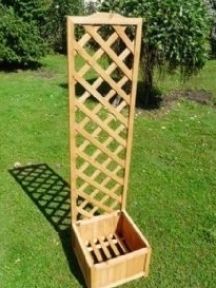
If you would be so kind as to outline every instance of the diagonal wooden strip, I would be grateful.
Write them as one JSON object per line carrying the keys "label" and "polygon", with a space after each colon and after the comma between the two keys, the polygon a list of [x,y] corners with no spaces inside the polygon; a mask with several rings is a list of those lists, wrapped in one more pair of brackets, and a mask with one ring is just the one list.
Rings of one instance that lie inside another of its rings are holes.
{"label": "diagonal wooden strip", "polygon": [[94,180],[90,178],[90,177],[83,173],[78,170],[77,173],[78,176],[85,181],[90,185],[107,195],[108,195],[112,198],[120,202],[122,198],[117,195],[113,193],[108,189],[105,187],[104,187]]}
{"label": "diagonal wooden strip", "polygon": [[92,95],[94,95],[94,96],[99,102],[103,104],[103,106],[121,122],[127,127],[128,122],[126,118],[113,107],[110,103],[106,101],[100,93],[96,90],[84,79],[80,77],[76,74],[74,76],[77,81]]}
{"label": "diagonal wooden strip", "polygon": [[123,100],[116,108],[116,110],[120,112],[121,110],[122,112],[122,108],[123,110],[128,104]]}
{"label": "diagonal wooden strip", "polygon": [[120,37],[127,47],[131,52],[133,55],[134,53],[134,49],[135,49],[134,45],[134,41],[132,42],[125,33],[125,27],[120,26],[117,25],[113,26],[113,27],[118,35]]}
{"label": "diagonal wooden strip", "polygon": [[75,128],[81,135],[87,139],[94,145],[104,153],[111,158],[117,163],[124,168],[125,162],[125,161],[121,159],[112,153],[104,144],[100,142],[82,128],[79,125],[75,124]]}
{"label": "diagonal wooden strip", "polygon": [[[100,169],[96,170],[95,171],[92,175],[92,179],[96,179],[102,171],[106,176],[107,178],[104,179],[101,184],[103,184],[105,187],[110,180],[114,180],[116,181],[115,189],[113,189],[113,191],[116,190],[122,186],[122,184],[118,183],[116,180],[119,179],[119,182],[122,182],[123,177],[121,178],[116,175],[116,170],[113,171],[113,172],[109,170],[106,168],[107,164],[112,160],[110,159],[106,159],[108,160],[104,162],[104,165],[101,165]],[[106,171],[106,172],[110,174],[110,176],[104,173],[105,169]],[[89,161],[89,158],[88,155],[85,159],[88,159],[88,160],[85,161]],[[119,165],[117,168],[121,169],[121,167]],[[84,172],[80,169],[79,170],[80,172]],[[86,157],[84,155],[84,154],[82,156]],[[89,162],[87,162],[88,164],[89,166]],[[92,160],[93,162],[95,161],[93,160]],[[96,164],[91,164],[94,165]],[[102,170],[103,168],[103,172]]]}
{"label": "diagonal wooden strip", "polygon": [[92,216],[92,214],[87,212],[87,211],[78,206],[76,207],[78,212],[78,213],[83,215],[84,216],[88,218],[91,218]]}
{"label": "diagonal wooden strip", "polygon": [[[78,73],[80,76],[84,76],[91,67],[87,62],[85,65],[81,67],[81,68],[78,72]],[[99,60],[105,52],[104,51],[101,47],[99,50],[97,50],[93,56],[91,56],[95,61]],[[124,61],[129,54],[130,54],[130,50],[126,48],[127,49],[124,49],[119,56],[118,56],[121,61]],[[118,66],[117,65],[115,62],[112,62],[108,68],[106,69],[106,73],[110,75]],[[108,41],[110,40],[114,40],[110,36],[109,40],[106,42],[112,43],[114,41]],[[118,35],[115,33],[111,36],[113,36]],[[114,39],[115,40],[119,37],[117,36]],[[124,76],[126,77],[125,74]]]}
{"label": "diagonal wooden strip", "polygon": [[[99,77],[92,85],[93,88],[97,89],[103,82],[104,81],[102,77]],[[114,63],[113,63],[107,68],[106,73],[111,74],[117,67],[118,66]],[[90,93],[87,91],[85,91],[82,96],[79,97],[79,101],[82,102],[84,102],[89,96],[90,98]],[[127,49],[125,49],[119,56],[120,59],[123,60],[130,54],[130,51]],[[91,66],[87,64],[83,66],[83,70],[78,72],[79,75],[82,76],[87,72],[84,71],[88,71],[89,67],[91,67]],[[121,80],[118,83],[118,84],[121,88],[128,80],[129,79],[125,76],[123,76]],[[110,97],[111,99],[116,93],[116,92],[112,90],[112,93]],[[108,94],[110,95],[110,91],[105,97],[107,100],[108,98]],[[105,52],[102,49],[103,53]],[[96,52],[94,56],[95,56],[97,52]]]}
{"label": "diagonal wooden strip", "polygon": [[[113,89],[128,103],[130,102],[128,96],[110,76],[101,67],[84,49],[76,42],[75,41],[74,47],[81,57],[101,76]],[[78,82],[77,77],[80,78],[78,74],[76,73],[74,76]]]}
{"label": "diagonal wooden strip", "polygon": [[84,26],[85,29],[87,33],[89,33],[92,37],[102,48],[117,65],[127,77],[131,80],[132,80],[132,71],[121,61],[119,59],[115,52],[108,46],[107,47],[106,41],[104,41],[102,37],[89,26]]}
{"label": "diagonal wooden strip", "polygon": [[[79,148],[82,151],[84,151],[89,144],[90,142],[86,140],[85,141],[85,142],[80,145]],[[92,134],[93,137],[97,137],[102,130],[100,127],[97,127],[97,128]],[[109,115],[109,117],[104,121],[107,125],[111,120],[111,116],[113,115]],[[94,109],[92,112],[93,113],[97,113],[100,109]],[[99,155],[98,154],[101,151],[97,151],[94,154],[95,156],[96,154],[97,152],[97,156],[94,157],[94,159]],[[109,143],[108,141],[104,141],[106,142],[104,143],[106,146],[110,144]],[[99,108],[99,105],[100,105],[101,108],[102,106],[99,103],[97,106],[97,108]],[[82,127],[86,125],[88,123],[86,122]],[[122,131],[117,131],[115,132],[119,133]],[[122,126],[124,127],[123,124]]]}
{"label": "diagonal wooden strip", "polygon": [[[77,206],[82,209],[89,203],[89,202],[86,200],[82,202],[81,205]],[[95,197],[98,193],[100,191],[96,190],[95,191],[91,193],[91,197],[95,198]],[[96,207],[95,205],[96,211],[98,209],[97,205]],[[83,187],[85,188],[82,188],[83,191],[86,187]],[[88,187],[88,184],[87,185]],[[91,212],[92,214],[92,211]]]}
{"label": "diagonal wooden strip", "polygon": [[[122,170],[122,167],[121,166],[117,166],[112,172],[113,174],[117,175],[117,173],[118,173],[121,168]],[[100,201],[103,203],[109,198],[106,196]],[[118,187],[119,188],[120,187],[119,184],[117,188],[117,186],[116,184],[113,188],[114,191],[116,188],[116,191]],[[106,165],[105,167],[107,168]]]}
{"label": "diagonal wooden strip", "polygon": [[[100,48],[95,52],[96,53],[92,56],[95,61],[99,60],[103,55],[105,53],[103,49],[101,48]],[[78,72],[80,76],[82,76],[87,73],[87,72],[91,67],[90,65],[86,63],[85,66],[82,67]],[[117,33],[113,33],[112,35],[113,36],[109,38],[107,42],[108,45],[112,45],[118,38],[118,37]],[[87,32],[87,34],[91,39],[91,37]],[[130,54],[128,52],[128,55],[126,57]],[[80,44],[79,41],[78,43]]]}
{"label": "diagonal wooden strip", "polygon": [[93,208],[90,212],[93,217],[95,213],[96,212],[100,209],[99,208],[95,206],[94,208],[93,206]]}
{"label": "diagonal wooden strip", "polygon": [[[79,149],[82,151],[84,151],[89,144],[90,142],[86,140],[85,139],[84,143],[79,146]],[[123,126],[122,124],[115,130],[117,134],[121,133],[124,129],[125,130],[124,124]],[[99,126],[92,134],[93,137],[97,137],[97,136],[102,130]],[[112,115],[108,115],[110,116],[104,121],[107,125],[109,123],[114,119]],[[97,157],[100,153],[100,152],[98,149],[92,156],[93,159],[96,159]],[[104,145],[108,146],[108,145],[112,142],[110,138],[108,139],[104,142]],[[120,152],[119,148],[117,149],[119,150],[117,153],[117,150],[114,152],[118,154]],[[94,114],[94,111],[93,112]]]}
{"label": "diagonal wooden strip", "polygon": [[[87,125],[92,116],[92,114],[95,115],[97,115],[99,111],[103,108],[101,104],[99,102],[92,111],[87,108],[88,106],[83,104],[82,102],[81,105],[77,99],[75,100],[76,104],[77,108],[79,108],[82,113],[85,113],[78,107],[85,107],[82,109],[87,109],[88,115],[84,115],[86,116],[82,121],[78,122],[77,123],[83,128]],[[103,124],[104,125],[109,126],[110,122],[114,120],[115,122],[116,120],[116,119],[113,115],[109,113],[105,119],[101,120],[102,119],[98,116],[101,122],[102,120]],[[99,136],[99,133],[103,130],[101,126],[97,126],[97,127],[91,134],[95,136],[95,137]],[[110,127],[108,128],[113,130],[118,136],[120,132],[119,133],[118,129],[113,129]],[[125,142],[126,140],[126,139],[122,137],[119,136],[121,140],[119,141],[122,141],[122,138]],[[83,144],[83,143],[79,145],[82,146]],[[90,112],[91,114],[90,116],[89,114]],[[120,143],[119,143],[120,145],[122,144]],[[124,127],[123,125],[123,127],[122,130]],[[126,145],[121,145],[124,146]],[[84,146],[86,146],[85,144]]]}
{"label": "diagonal wooden strip", "polygon": [[[101,199],[101,203],[103,203],[104,204],[110,197],[107,195],[106,195]],[[112,200],[114,201],[111,206],[108,207],[111,207],[113,210],[118,204],[119,206],[119,202]]]}
{"label": "diagonal wooden strip", "polygon": [[87,33],[85,33],[80,40],[78,40],[79,45],[83,47],[84,46],[86,45],[91,38],[91,36]]}
{"label": "diagonal wooden strip", "polygon": [[113,202],[112,205],[109,206],[114,210],[119,209],[119,203],[115,202]]}
{"label": "diagonal wooden strip", "polygon": [[[106,177],[102,182],[101,185],[102,185],[106,186],[110,180],[110,177]],[[92,177],[94,180],[100,173],[100,171],[98,170],[96,171],[95,171]],[[92,194],[91,192],[91,196],[94,197],[99,193],[99,190],[95,190]],[[104,162],[105,166],[105,168],[106,170],[106,166],[110,163],[111,159],[109,158]],[[88,204],[88,200],[84,201],[83,202],[79,207],[82,208],[87,204]],[[93,215],[98,209],[98,207],[96,207],[90,211]],[[118,168],[122,169],[120,168],[122,167],[118,166],[113,172],[114,175],[116,175],[118,171]],[[84,190],[88,185],[86,182],[82,187],[82,190]],[[106,200],[104,200],[104,197],[101,201],[101,203],[103,203],[110,197],[106,195]],[[115,206],[119,203],[117,202],[113,202],[116,204]],[[94,155],[93,154],[93,159],[95,159]],[[115,204],[111,205],[114,206],[114,205]],[[122,179],[121,177],[120,179]]]}
{"label": "diagonal wooden strip", "polygon": [[[82,47],[85,46],[92,37],[87,33],[86,33],[81,37],[82,38],[77,41]],[[91,28],[95,30],[96,33],[100,27],[101,26],[94,26],[95,27]]]}
{"label": "diagonal wooden strip", "polygon": [[[87,54],[85,50],[80,47],[77,51],[91,66],[100,76],[107,84],[115,90],[118,95],[122,98],[129,104],[130,102],[129,95],[127,95],[123,89],[119,86],[117,82],[115,82],[107,72],[102,69],[96,61]],[[79,82],[78,79],[83,78],[78,74],[76,73],[74,76],[77,81]],[[75,45],[76,47],[78,46],[76,45]]]}
{"label": "diagonal wooden strip", "polygon": [[107,176],[111,179],[115,180],[117,182],[121,185],[123,184],[123,179],[117,176],[109,170],[102,166],[97,162],[90,157],[86,154],[78,150],[77,153],[78,155],[84,159],[84,160],[88,162],[93,166],[98,169]]}
{"label": "diagonal wooden strip", "polygon": [[118,134],[114,133],[116,132],[108,126],[103,123],[105,122],[101,120],[97,115],[98,114],[93,113],[84,105],[78,101],[77,100],[75,105],[77,105],[81,111],[87,115],[89,119],[90,119],[99,126],[105,131],[114,139],[121,145],[125,147],[126,147],[126,143],[125,139],[121,138]]}
{"label": "diagonal wooden strip", "polygon": [[[92,156],[93,159],[96,159],[99,154],[101,153],[100,150],[97,150]],[[123,125],[120,125],[116,130],[117,133],[119,133],[124,129],[125,129]],[[97,134],[102,130],[99,127],[93,132],[93,136],[95,136],[96,138]],[[104,162],[105,170],[107,166],[108,166],[112,159],[109,158]],[[108,176],[107,178],[103,180],[101,184],[104,185],[106,185],[110,180],[110,178]],[[81,171],[84,171],[89,165],[87,162],[83,164],[81,168]],[[117,166],[114,171],[111,172],[115,175],[116,175],[121,167],[119,166]],[[103,203],[109,199],[109,196],[105,195],[106,196],[102,198],[101,202]],[[100,171],[95,171],[93,175],[93,178],[96,178],[100,173]],[[89,141],[86,140],[84,143],[85,147],[82,146],[83,150],[85,149],[86,145],[88,145]],[[90,195],[95,196],[100,191],[96,190]],[[88,185],[87,182],[86,184],[85,182],[82,187],[83,191]],[[119,206],[118,202],[115,202],[110,206],[113,207],[111,208],[116,207],[117,203]],[[104,144],[107,145],[111,142],[110,139],[107,139]],[[84,201],[80,206],[84,207],[88,202],[87,200],[86,203]],[[116,153],[118,154],[120,151],[120,147],[118,147],[115,152]],[[99,209],[96,206],[95,209],[92,210],[91,213],[95,213],[94,212]],[[111,118],[109,116],[105,121],[107,124],[109,120]],[[98,104],[95,110],[96,110],[95,113],[97,113],[99,104]]]}
{"label": "diagonal wooden strip", "polygon": [[[100,174],[100,170],[97,170],[93,173],[92,178],[93,179],[94,179]],[[79,189],[83,191],[84,191],[86,187],[87,189],[88,183],[85,182],[81,187],[80,185]],[[79,206],[80,208],[84,208],[86,204],[87,205],[88,204],[88,200],[84,200],[86,201],[83,201],[81,205]],[[85,162],[86,165],[84,165],[81,167],[82,169],[79,169],[83,172],[89,165],[89,163],[87,162]],[[104,179],[101,184],[104,185],[106,185],[107,182],[110,181],[110,178],[108,177]],[[100,192],[99,190],[95,190],[95,191],[91,193],[91,197],[96,197],[96,195]],[[96,205],[91,211],[90,213],[93,214],[98,210],[98,208]],[[85,166],[84,168],[83,170],[83,167],[84,166]]]}
{"label": "diagonal wooden strip", "polygon": [[90,195],[84,192],[85,191],[78,190],[77,193],[79,195],[85,199],[89,201],[87,202],[89,202],[105,211],[106,212],[110,213],[114,211],[109,207],[105,205],[96,199],[94,198]]}
{"label": "diagonal wooden strip", "polygon": [[[79,122],[75,122],[79,124],[78,125],[82,126],[80,127],[85,127],[88,123],[89,122],[89,118],[87,117],[86,116],[83,120],[78,123]],[[76,99],[75,102],[76,103]],[[75,105],[76,105],[77,104],[75,104]],[[81,145],[82,145],[82,144],[81,143]]]}

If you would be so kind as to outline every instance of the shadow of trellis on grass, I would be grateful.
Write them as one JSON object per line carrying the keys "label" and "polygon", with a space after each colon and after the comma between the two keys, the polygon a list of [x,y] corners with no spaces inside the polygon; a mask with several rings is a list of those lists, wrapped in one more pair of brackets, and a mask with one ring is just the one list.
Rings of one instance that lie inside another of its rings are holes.
{"label": "shadow of trellis on grass", "polygon": [[49,222],[50,222],[58,234],[71,271],[80,283],[80,285],[85,286],[83,278],[74,254],[72,250],[71,239],[70,216],[70,187],[68,183],[52,169],[46,164],[37,164],[28,166],[10,169],[9,172],[21,186],[24,191],[31,199],[36,205]]}

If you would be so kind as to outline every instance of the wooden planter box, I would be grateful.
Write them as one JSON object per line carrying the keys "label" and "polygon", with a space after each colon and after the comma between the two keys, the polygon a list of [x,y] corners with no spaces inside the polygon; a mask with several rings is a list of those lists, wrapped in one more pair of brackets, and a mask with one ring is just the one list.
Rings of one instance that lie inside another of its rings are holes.
{"label": "wooden planter box", "polygon": [[[68,54],[69,88],[70,140],[71,186],[72,239],[73,247],[88,288],[98,288],[113,287],[139,277],[148,275],[151,250],[147,241],[126,212],[127,195],[133,133],[133,125],[135,110],[135,103],[138,75],[138,71],[142,29],[142,19],[123,17],[117,14],[97,13],[87,17],[68,17]],[[78,56],[78,65],[74,65]]]}
{"label": "wooden planter box", "polygon": [[89,287],[100,288],[111,287],[119,285],[142,276],[148,276],[149,263],[151,251],[150,247],[147,241],[133,222],[126,212],[122,211],[96,217],[89,220],[85,220],[73,225],[74,236],[73,239],[73,247],[80,266],[84,276],[85,280]]}

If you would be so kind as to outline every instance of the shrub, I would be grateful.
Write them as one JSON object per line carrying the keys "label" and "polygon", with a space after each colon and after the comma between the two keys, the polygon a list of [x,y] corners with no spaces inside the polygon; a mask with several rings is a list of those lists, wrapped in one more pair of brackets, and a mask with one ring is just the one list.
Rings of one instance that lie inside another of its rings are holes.
{"label": "shrub", "polygon": [[79,15],[83,13],[84,7],[83,0],[53,0],[48,12],[48,23],[46,27],[47,35],[50,46],[56,51],[65,53],[66,51],[66,16],[69,15]]}
{"label": "shrub", "polygon": [[156,65],[163,66],[165,65],[170,72],[179,67],[182,75],[189,75],[196,72],[202,68],[207,58],[206,44],[206,40],[208,33],[208,21],[207,10],[203,0],[180,0],[176,1],[170,0],[108,0],[104,1],[99,1],[99,9],[102,11],[115,11],[127,16],[144,17],[143,31],[142,54],[144,81],[145,97],[148,102],[152,100],[153,82],[154,69]]}
{"label": "shrub", "polygon": [[207,6],[208,4],[209,12],[210,16],[212,20],[212,24],[210,34],[210,38],[211,52],[211,56],[216,57],[216,0],[206,0]]}
{"label": "shrub", "polygon": [[39,61],[40,57],[44,55],[46,48],[39,34],[37,27],[31,22],[26,22],[20,17],[15,14],[13,7],[8,8],[2,5],[0,7],[0,15],[1,19],[0,24],[0,62],[5,64],[14,65],[19,65],[26,66]]}

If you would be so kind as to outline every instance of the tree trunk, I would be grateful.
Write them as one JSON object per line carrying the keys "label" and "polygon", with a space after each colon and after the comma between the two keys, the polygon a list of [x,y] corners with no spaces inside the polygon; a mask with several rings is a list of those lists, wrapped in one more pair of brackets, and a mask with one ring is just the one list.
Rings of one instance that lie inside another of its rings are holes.
{"label": "tree trunk", "polygon": [[143,84],[143,90],[144,96],[143,94],[144,100],[143,98],[144,105],[148,107],[149,106],[154,102],[154,96],[153,81],[154,69],[155,57],[154,52],[150,51],[150,49],[148,48],[146,48],[143,54],[143,67],[144,65],[143,72],[144,76],[143,74],[144,79]]}

